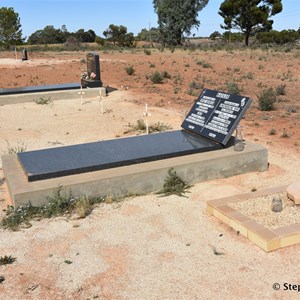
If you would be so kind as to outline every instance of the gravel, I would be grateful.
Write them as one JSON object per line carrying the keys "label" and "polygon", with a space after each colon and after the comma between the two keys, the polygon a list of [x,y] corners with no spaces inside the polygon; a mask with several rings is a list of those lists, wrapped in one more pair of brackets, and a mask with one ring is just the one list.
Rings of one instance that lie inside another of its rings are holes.
{"label": "gravel", "polygon": [[[287,197],[286,193],[282,193],[278,194],[271,194],[264,196],[255,198],[251,198],[245,201],[230,203],[228,203],[229,206],[237,210],[246,216],[256,221],[261,224],[270,229],[274,229],[294,224],[299,223],[300,217],[300,207],[298,207]],[[282,199],[283,205],[283,210],[280,212],[273,212],[271,209],[272,199],[277,195]]]}

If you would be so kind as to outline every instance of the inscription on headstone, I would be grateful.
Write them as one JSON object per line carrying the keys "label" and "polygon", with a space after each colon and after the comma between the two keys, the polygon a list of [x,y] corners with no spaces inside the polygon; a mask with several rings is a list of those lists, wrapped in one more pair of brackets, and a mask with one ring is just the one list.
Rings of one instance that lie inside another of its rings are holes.
{"label": "inscription on headstone", "polygon": [[224,145],[226,145],[236,127],[252,102],[251,98],[217,91],[214,90],[204,89],[185,119],[182,124],[182,128],[200,135],[204,137],[209,138]]}

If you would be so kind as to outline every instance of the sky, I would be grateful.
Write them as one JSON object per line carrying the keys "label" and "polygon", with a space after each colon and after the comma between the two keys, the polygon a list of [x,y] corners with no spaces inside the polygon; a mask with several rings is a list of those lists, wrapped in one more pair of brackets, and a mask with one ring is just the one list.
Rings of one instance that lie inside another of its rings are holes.
{"label": "sky", "polygon": [[[19,14],[23,37],[28,37],[37,30],[43,29],[48,24],[60,29],[62,25],[66,25],[68,32],[74,32],[82,28],[86,31],[90,29],[94,30],[96,34],[103,37],[103,31],[107,29],[110,24],[127,26],[127,32],[133,32],[135,36],[144,28],[157,27],[157,16],[154,10],[152,0],[58,0],[0,0],[0,7],[13,7],[14,11]],[[210,0],[204,9],[199,13],[198,18],[201,23],[200,27],[191,31],[196,36],[206,37],[215,31],[223,32],[219,25],[223,23],[223,18],[218,15],[220,4],[225,0]],[[283,11],[272,18],[274,20],[273,29],[280,31],[286,29],[293,29],[297,30],[300,26],[300,0],[282,0],[283,7]]]}

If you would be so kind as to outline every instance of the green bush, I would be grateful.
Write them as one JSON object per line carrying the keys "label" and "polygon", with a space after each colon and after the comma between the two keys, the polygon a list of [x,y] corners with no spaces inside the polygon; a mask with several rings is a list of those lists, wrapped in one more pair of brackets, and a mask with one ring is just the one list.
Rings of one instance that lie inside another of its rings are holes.
{"label": "green bush", "polygon": [[275,93],[273,88],[270,88],[262,90],[258,96],[257,95],[258,99],[259,109],[262,111],[269,111],[274,110],[274,106],[277,101],[277,98],[276,93]]}
{"label": "green bush", "polygon": [[240,88],[237,83],[232,82],[228,82],[225,84],[225,88],[228,93],[237,95],[242,93],[243,92],[243,88]]}
{"label": "green bush", "polygon": [[196,89],[198,90],[203,89],[204,85],[203,83],[197,82],[194,80],[193,81],[189,83],[189,87],[192,89]]}
{"label": "green bush", "polygon": [[76,212],[81,219],[86,216],[93,210],[93,205],[99,203],[103,202],[106,198],[100,196],[98,197],[89,197],[83,196],[78,198],[72,196],[71,192],[67,192],[60,186],[52,195],[46,198],[48,202],[47,204],[41,207],[37,207],[33,206],[29,203],[28,205],[15,208],[11,206],[6,209],[6,216],[0,221],[0,226],[6,229],[14,230],[18,230],[21,224],[23,223],[30,225],[30,221],[36,217],[41,218],[50,218],[58,216],[66,215],[70,215]]}
{"label": "green bush", "polygon": [[189,191],[188,190],[191,186],[186,182],[179,177],[173,167],[168,170],[168,175],[164,182],[163,189],[157,192],[157,194],[163,194],[163,196],[166,196],[174,194],[180,196],[185,197],[187,197],[183,194]]}
{"label": "green bush", "polygon": [[159,73],[161,72],[155,71],[157,72],[152,73],[150,77],[150,80],[153,82],[151,83],[159,84],[157,83],[162,83],[163,81],[163,76]]}
{"label": "green bush", "polygon": [[280,84],[282,85],[278,85],[276,88],[276,94],[279,95],[286,95],[286,85],[284,84]]}
{"label": "green bush", "polygon": [[144,49],[144,53],[147,55],[151,55],[151,51],[148,49]]}
{"label": "green bush", "polygon": [[50,95],[49,97],[44,97],[46,98],[42,97],[38,98],[40,99],[36,99],[33,101],[37,104],[42,105],[46,105],[52,102],[51,99]]}
{"label": "green bush", "polygon": [[134,67],[132,66],[127,66],[126,65],[125,70],[128,75],[133,75],[135,71]]}
{"label": "green bush", "polygon": [[171,78],[171,76],[167,71],[163,71],[161,74],[162,77],[165,78]]}

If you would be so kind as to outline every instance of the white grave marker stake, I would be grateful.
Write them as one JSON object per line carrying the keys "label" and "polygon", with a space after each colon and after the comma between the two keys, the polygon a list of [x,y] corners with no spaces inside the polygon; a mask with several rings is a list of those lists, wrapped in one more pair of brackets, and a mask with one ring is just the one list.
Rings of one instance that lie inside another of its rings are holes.
{"label": "white grave marker stake", "polygon": [[102,99],[103,101],[103,96],[101,94],[101,90],[99,89],[100,98],[99,102],[100,100],[101,112],[103,115],[104,113],[103,103]]}
{"label": "white grave marker stake", "polygon": [[80,90],[78,93],[80,95],[81,99],[81,106],[83,103],[83,96],[85,93],[82,88],[82,84]]}
{"label": "white grave marker stake", "polygon": [[103,97],[101,95],[100,97],[100,101],[101,109],[101,113],[104,114],[103,103],[102,99],[103,101]]}
{"label": "white grave marker stake", "polygon": [[145,107],[145,111],[144,114],[145,118],[146,132],[147,136],[149,134],[148,119],[149,116],[150,118],[151,114],[152,113],[148,112],[148,108],[146,103]]}

